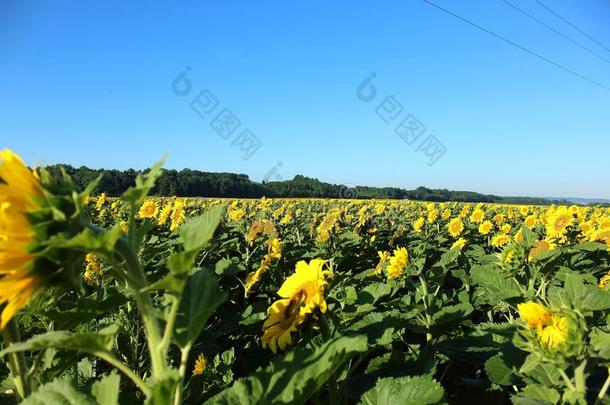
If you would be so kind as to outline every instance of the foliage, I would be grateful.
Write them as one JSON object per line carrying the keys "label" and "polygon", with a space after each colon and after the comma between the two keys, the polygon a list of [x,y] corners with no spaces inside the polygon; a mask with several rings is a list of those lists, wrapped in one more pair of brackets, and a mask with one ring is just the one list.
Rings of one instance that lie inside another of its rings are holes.
{"label": "foliage", "polygon": [[[536,206],[351,199],[247,199],[147,197],[167,185],[159,165],[137,178],[135,171],[107,190],[121,198],[98,195],[82,202],[84,229],[69,238],[53,237],[48,245],[89,254],[85,263],[76,262],[83,288],[42,287],[15,319],[22,335],[6,333],[0,352],[10,367],[0,369],[4,389],[0,403],[19,401],[18,366],[13,360],[19,353],[28,365],[25,375],[32,388],[23,404],[67,404],[292,403],[371,404],[394,403],[461,403],[479,399],[497,403],[608,403],[610,352],[610,210],[599,207]],[[335,190],[300,176],[293,183],[264,185],[278,193],[300,193],[330,196]],[[264,339],[277,342],[277,353],[263,347]],[[80,171],[78,182],[98,174]],[[377,191],[360,188],[365,197]]]}

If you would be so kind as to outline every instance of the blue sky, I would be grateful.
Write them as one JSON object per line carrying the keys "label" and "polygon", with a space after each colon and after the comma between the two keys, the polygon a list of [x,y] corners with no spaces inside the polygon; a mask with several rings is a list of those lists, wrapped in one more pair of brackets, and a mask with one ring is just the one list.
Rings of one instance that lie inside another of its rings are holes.
{"label": "blue sky", "polygon": [[[421,185],[508,195],[610,197],[610,91],[506,43],[422,1],[358,1],[258,2],[236,1],[180,2],[124,1],[25,2],[11,0],[0,2],[0,131],[3,146],[15,150],[31,163],[62,163],[112,168],[145,168],[169,151],[168,167],[245,173],[258,182],[280,162],[272,177],[288,179],[299,173],[331,182],[412,188]],[[610,3],[603,1],[540,0],[603,45],[598,45],[532,0],[509,0],[515,5],[581,45],[570,42],[499,0],[462,1],[432,0],[436,4],[610,89]],[[393,130],[410,113],[427,129],[412,145],[407,145]],[[242,123],[225,141],[209,125],[225,107]],[[260,147],[247,161],[235,141],[246,128],[262,142]],[[219,102],[213,111],[201,118],[189,105],[205,89]],[[390,95],[403,106],[402,113],[387,125],[375,111]],[[425,153],[416,150],[433,134],[447,151],[431,167]],[[178,96],[172,91],[172,81],[188,66],[191,89],[190,95]],[[357,97],[356,88],[374,71],[375,100],[364,102]]]}

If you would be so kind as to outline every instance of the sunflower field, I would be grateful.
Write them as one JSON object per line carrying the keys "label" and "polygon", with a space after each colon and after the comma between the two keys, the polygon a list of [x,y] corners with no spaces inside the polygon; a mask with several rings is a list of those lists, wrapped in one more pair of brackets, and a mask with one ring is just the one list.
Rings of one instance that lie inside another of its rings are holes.
{"label": "sunflower field", "polygon": [[232,199],[162,198],[148,195],[162,169],[158,163],[120,198],[93,194],[97,182],[79,191],[68,176],[54,177],[42,168],[32,171],[10,150],[0,153],[0,326],[3,335],[0,403],[47,404],[439,404],[443,403],[610,404],[610,208],[583,206],[532,206],[347,199]]}

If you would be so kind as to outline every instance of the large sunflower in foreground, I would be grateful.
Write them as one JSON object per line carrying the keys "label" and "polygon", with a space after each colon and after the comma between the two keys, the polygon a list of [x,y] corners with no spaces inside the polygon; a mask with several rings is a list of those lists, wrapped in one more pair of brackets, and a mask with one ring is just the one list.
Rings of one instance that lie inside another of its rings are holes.
{"label": "large sunflower in foreground", "polygon": [[296,331],[299,326],[318,308],[323,314],[328,309],[324,296],[324,290],[327,285],[326,277],[330,272],[324,269],[327,261],[320,259],[314,259],[309,262],[301,261],[297,263],[295,273],[287,278],[278,291],[278,295],[282,298],[273,303],[269,308],[267,312],[268,317],[263,326],[262,347],[269,347],[275,354],[278,348],[282,350],[293,344],[291,333]]}
{"label": "large sunflower in foreground", "polygon": [[28,301],[35,291],[40,282],[40,278],[32,272],[32,264],[33,258],[28,249],[34,238],[34,231],[28,218],[28,213],[35,211],[39,208],[37,201],[42,194],[42,189],[36,174],[28,169],[19,157],[6,149],[0,152],[0,178],[2,182],[0,187],[0,303],[3,307],[0,317],[0,329],[4,329],[7,323]]}
{"label": "large sunflower in foreground", "polygon": [[82,249],[75,249],[70,241],[85,229],[83,218],[84,202],[95,185],[95,182],[80,194],[67,174],[63,173],[59,176],[53,178],[43,167],[32,172],[19,157],[8,149],[3,149],[0,154],[0,329],[4,329],[17,312],[24,307],[37,290],[46,286],[73,287],[82,285],[81,273],[84,256]]}

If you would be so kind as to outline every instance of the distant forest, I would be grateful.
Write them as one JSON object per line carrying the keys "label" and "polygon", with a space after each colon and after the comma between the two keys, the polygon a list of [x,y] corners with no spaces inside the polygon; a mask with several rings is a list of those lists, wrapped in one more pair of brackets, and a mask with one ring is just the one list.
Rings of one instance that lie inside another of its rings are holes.
{"label": "distant forest", "polygon": [[[554,203],[567,203],[563,201],[553,201],[542,198],[518,197],[506,197],[482,194],[469,191],[452,191],[445,189],[431,189],[424,187],[409,190],[393,187],[378,187],[360,186],[350,187],[322,182],[317,179],[298,175],[291,180],[258,183],[252,181],[244,174],[203,172],[196,170],[184,169],[179,171],[175,170],[165,170],[152,191],[152,195],[163,196],[204,197],[234,197],[241,198],[282,197],[392,199],[404,199],[441,202],[446,201],[525,204],[535,204],[542,205]],[[104,192],[110,196],[119,196],[135,183],[136,176],[142,172],[131,169],[123,170],[92,169],[85,167],[75,168],[69,165],[53,165],[47,167],[51,172],[59,173],[61,166],[70,175],[78,186],[82,188],[101,174],[104,174],[96,192],[100,193]]]}

